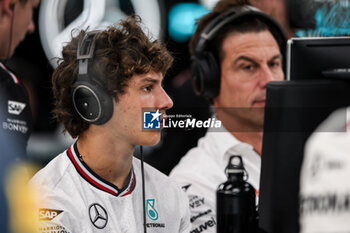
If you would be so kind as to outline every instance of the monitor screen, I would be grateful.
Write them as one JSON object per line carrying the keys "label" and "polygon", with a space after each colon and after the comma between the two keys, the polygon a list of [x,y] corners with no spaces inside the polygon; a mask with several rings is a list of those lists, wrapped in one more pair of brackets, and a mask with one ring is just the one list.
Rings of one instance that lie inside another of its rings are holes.
{"label": "monitor screen", "polygon": [[293,39],[290,43],[290,49],[292,53],[290,57],[290,68],[291,80],[268,83],[266,100],[260,183],[259,206],[259,227],[266,233],[299,233],[299,183],[305,143],[310,135],[317,127],[323,121],[336,109],[350,105],[350,77],[345,75],[340,77],[339,72],[321,73],[328,70],[350,67],[350,38],[316,38],[310,39]]}
{"label": "monitor screen", "polygon": [[293,38],[288,40],[287,55],[287,80],[293,80],[318,79],[327,78],[350,78],[350,37],[322,37],[318,38]]}

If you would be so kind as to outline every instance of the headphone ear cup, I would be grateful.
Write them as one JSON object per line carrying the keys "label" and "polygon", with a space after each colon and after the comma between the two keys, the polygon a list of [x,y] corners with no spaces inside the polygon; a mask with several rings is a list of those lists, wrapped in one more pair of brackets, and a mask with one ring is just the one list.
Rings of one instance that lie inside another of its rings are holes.
{"label": "headphone ear cup", "polygon": [[82,119],[86,122],[92,124],[100,125],[105,123],[112,117],[113,111],[113,100],[111,96],[101,87],[97,83],[94,85],[88,82],[84,81],[79,81],[75,83],[75,87],[72,92],[72,100],[75,110]]}
{"label": "headphone ear cup", "polygon": [[204,51],[199,54],[196,54],[192,59],[192,74],[193,72],[192,83],[196,94],[201,96],[209,100],[211,100],[217,96],[218,96],[220,88],[220,74],[221,76],[220,68],[216,59],[212,53]]}

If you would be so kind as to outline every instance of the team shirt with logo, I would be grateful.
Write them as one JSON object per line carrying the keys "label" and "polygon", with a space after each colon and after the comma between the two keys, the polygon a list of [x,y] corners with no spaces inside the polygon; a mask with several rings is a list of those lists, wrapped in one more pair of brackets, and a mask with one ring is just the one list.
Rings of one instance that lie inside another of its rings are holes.
{"label": "team shirt with logo", "polygon": [[76,143],[66,151],[60,154],[34,176],[30,182],[40,193],[41,203],[38,211],[40,223],[39,232],[45,233],[62,232],[74,233],[79,232],[126,232],[134,233],[143,232],[144,218],[142,206],[146,206],[146,220],[147,232],[166,232],[173,233],[190,231],[190,222],[188,200],[180,187],[166,176],[147,164],[144,164],[145,186],[145,203],[143,203],[141,169],[140,159],[133,157],[133,167],[128,177],[129,181],[125,187],[120,189],[97,175],[81,160]]}
{"label": "team shirt with logo", "polygon": [[260,176],[261,158],[255,151],[251,145],[241,142],[223,128],[216,133],[211,128],[204,137],[199,140],[198,146],[192,149],[183,157],[178,165],[171,171],[170,176],[180,184],[188,196],[191,214],[191,218],[192,228],[190,233],[197,233],[201,232],[212,233],[216,232],[216,191],[219,185],[227,180],[225,173],[225,169],[231,155],[241,155],[243,160],[244,165],[249,177],[247,181],[255,188],[258,195]]}
{"label": "team shirt with logo", "polygon": [[[10,143],[15,147],[16,151],[16,155],[19,159],[25,157],[27,144],[31,132],[32,122],[32,118],[28,94],[25,88],[19,81],[15,74],[10,71],[5,65],[0,62],[0,120],[1,126],[0,128],[1,132],[7,140],[6,142],[0,142],[1,147],[6,146]],[[2,146],[1,145],[3,143],[7,143]]]}
{"label": "team shirt with logo", "polygon": [[325,122],[323,122],[307,141],[302,166],[300,178],[300,233],[341,233],[350,232],[350,136],[350,108],[346,108],[335,111]]}

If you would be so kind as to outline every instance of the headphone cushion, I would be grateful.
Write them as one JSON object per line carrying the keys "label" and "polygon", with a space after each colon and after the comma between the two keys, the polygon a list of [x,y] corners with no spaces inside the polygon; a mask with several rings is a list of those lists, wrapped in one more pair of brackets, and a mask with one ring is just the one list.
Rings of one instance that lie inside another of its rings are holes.
{"label": "headphone cushion", "polygon": [[90,82],[82,81],[78,81],[75,83],[75,87],[72,92],[72,99],[75,110],[82,119],[88,123],[96,124],[98,125],[106,123],[112,116],[113,112],[113,99],[102,87],[97,84],[91,84]]}
{"label": "headphone cushion", "polygon": [[220,74],[221,76],[220,68],[218,64],[217,60],[211,52],[205,51],[200,54],[196,54],[192,59],[192,66],[193,78],[192,80],[194,88],[197,94],[209,100],[213,99],[219,94],[220,86]]}

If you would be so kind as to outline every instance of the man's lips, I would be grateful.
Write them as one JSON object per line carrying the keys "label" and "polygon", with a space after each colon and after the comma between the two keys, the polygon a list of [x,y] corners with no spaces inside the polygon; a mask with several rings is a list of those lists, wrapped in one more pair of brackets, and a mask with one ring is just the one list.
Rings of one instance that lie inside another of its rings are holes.
{"label": "man's lips", "polygon": [[266,100],[267,99],[263,99],[259,100],[255,100],[254,103],[256,105],[262,106],[261,105],[265,106]]}
{"label": "man's lips", "polygon": [[160,118],[161,130],[163,127],[163,121],[164,123],[167,119],[167,116],[166,118],[165,113],[163,113],[161,119]]}
{"label": "man's lips", "polygon": [[259,100],[255,100],[255,102],[266,102],[266,99],[261,99]]}

